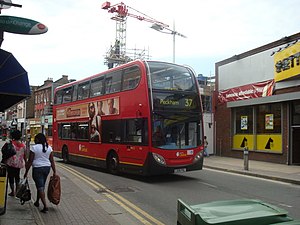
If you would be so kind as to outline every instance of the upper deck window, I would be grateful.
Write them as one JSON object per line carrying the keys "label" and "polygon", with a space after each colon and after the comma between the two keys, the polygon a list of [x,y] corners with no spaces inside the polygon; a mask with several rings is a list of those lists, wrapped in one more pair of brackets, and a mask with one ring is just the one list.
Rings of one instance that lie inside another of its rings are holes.
{"label": "upper deck window", "polygon": [[63,89],[63,96],[62,103],[67,103],[72,101],[72,87],[68,87],[70,88]]}
{"label": "upper deck window", "polygon": [[61,104],[62,102],[63,90],[60,90],[56,92],[55,97],[54,103],[57,104]]}
{"label": "upper deck window", "polygon": [[167,90],[188,91],[192,91],[196,90],[196,87],[195,82],[193,78],[192,73],[188,68],[176,65],[166,63],[154,62],[149,62],[150,73],[152,85],[152,89]]}
{"label": "upper deck window", "polygon": [[90,85],[89,81],[78,85],[78,91],[77,89],[78,94],[78,98],[76,99],[80,100],[85,99],[89,97],[90,87]]}
{"label": "upper deck window", "polygon": [[95,79],[91,81],[91,90],[90,97],[93,97],[98,96],[103,94],[104,80],[103,78],[97,78],[99,79]]}
{"label": "upper deck window", "polygon": [[135,66],[127,69],[125,69],[123,76],[123,90],[128,90],[136,88],[139,83],[139,82],[141,78],[141,72],[139,68],[140,67]]}
{"label": "upper deck window", "polygon": [[116,71],[106,75],[105,82],[105,94],[114,93],[119,92],[121,89],[121,85],[122,71]]}

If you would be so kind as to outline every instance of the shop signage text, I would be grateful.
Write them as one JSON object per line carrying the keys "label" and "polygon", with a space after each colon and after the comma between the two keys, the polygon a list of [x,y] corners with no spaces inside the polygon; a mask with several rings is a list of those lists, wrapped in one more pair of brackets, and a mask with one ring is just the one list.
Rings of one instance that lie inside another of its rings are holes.
{"label": "shop signage text", "polygon": [[276,82],[290,78],[295,76],[300,75],[300,43],[296,43],[280,52],[277,52],[274,57],[274,59],[275,73],[274,78]]}
{"label": "shop signage text", "polygon": [[220,91],[218,97],[219,101],[223,103],[231,101],[245,100],[248,99],[261,97],[270,96],[272,95],[274,86],[274,80],[269,80],[267,81],[261,82],[242,86],[229,89],[228,90]]}

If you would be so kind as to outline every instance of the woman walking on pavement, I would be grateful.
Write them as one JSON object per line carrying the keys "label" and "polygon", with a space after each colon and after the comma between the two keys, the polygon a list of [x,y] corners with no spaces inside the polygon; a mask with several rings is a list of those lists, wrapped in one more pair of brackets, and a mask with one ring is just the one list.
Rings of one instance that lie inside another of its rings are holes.
{"label": "woman walking on pavement", "polygon": [[12,145],[16,152],[17,153],[6,160],[7,170],[9,183],[11,190],[11,192],[7,195],[11,196],[15,196],[18,185],[20,181],[20,172],[21,168],[23,168],[26,162],[26,148],[25,144],[21,141],[21,133],[19,130],[15,130],[11,132],[10,136],[12,140]]}
{"label": "woman walking on pavement", "polygon": [[47,142],[45,135],[40,133],[35,136],[34,141],[36,145],[33,145],[29,155],[29,159],[26,165],[26,171],[24,175],[25,179],[31,166],[33,167],[32,172],[32,176],[36,186],[37,192],[36,202],[35,200],[34,206],[39,207],[40,198],[44,206],[41,212],[46,213],[48,210],[45,194],[45,184],[50,171],[50,166],[53,171],[53,175],[56,175],[56,170],[54,161],[53,157],[52,148]]}

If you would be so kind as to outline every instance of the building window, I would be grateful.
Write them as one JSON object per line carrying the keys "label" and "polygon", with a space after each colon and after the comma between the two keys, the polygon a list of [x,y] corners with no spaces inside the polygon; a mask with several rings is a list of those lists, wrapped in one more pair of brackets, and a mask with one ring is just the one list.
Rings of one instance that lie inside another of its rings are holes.
{"label": "building window", "polygon": [[201,95],[202,106],[203,108],[203,112],[209,112],[213,111],[211,109],[212,102],[210,101],[212,101],[212,97],[207,95]]}
{"label": "building window", "polygon": [[282,107],[280,103],[274,104],[267,104],[263,105],[235,108],[233,112],[234,124],[233,129],[233,149],[238,149],[242,150],[247,147],[250,150],[267,152],[274,153],[282,153],[282,145],[281,122],[281,115]]}
{"label": "building window", "polygon": [[275,104],[270,104],[262,105],[258,106],[257,111],[257,133],[260,134],[277,133],[281,133],[281,105],[282,104],[279,103]]}
{"label": "building window", "polygon": [[243,107],[241,108],[236,108],[235,111],[235,133],[238,134],[252,134],[253,132],[253,108],[251,107]]}
{"label": "building window", "polygon": [[300,125],[300,101],[298,100],[299,101],[294,101],[292,104],[292,125]]}

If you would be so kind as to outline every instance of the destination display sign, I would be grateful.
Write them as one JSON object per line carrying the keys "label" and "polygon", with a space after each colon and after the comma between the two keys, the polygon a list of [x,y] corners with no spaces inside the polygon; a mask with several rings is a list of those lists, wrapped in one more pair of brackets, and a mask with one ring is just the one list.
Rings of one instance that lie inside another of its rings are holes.
{"label": "destination display sign", "polygon": [[185,111],[196,110],[200,109],[199,100],[199,99],[198,95],[174,94],[176,93],[169,94],[171,93],[153,93],[153,97],[154,109],[157,110],[176,110]]}
{"label": "destination display sign", "polygon": [[46,33],[49,29],[43,24],[34,20],[29,19],[25,18],[10,16],[0,15],[0,28],[1,30],[6,32],[18,34],[33,35]]}

